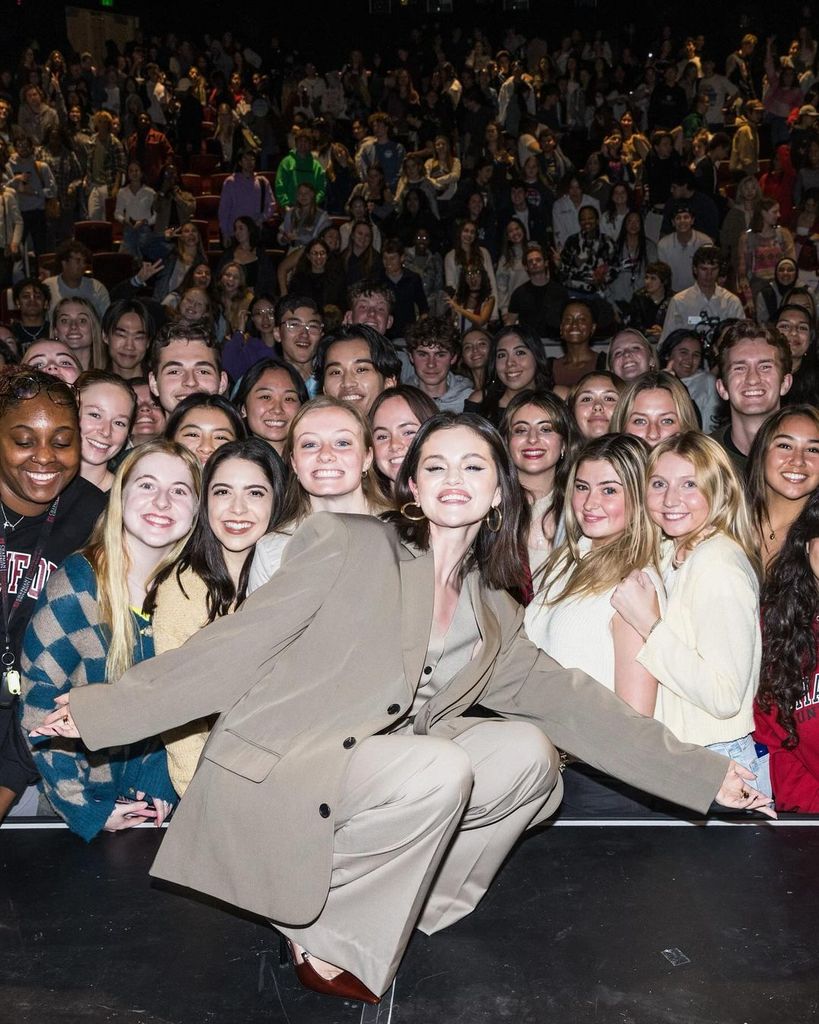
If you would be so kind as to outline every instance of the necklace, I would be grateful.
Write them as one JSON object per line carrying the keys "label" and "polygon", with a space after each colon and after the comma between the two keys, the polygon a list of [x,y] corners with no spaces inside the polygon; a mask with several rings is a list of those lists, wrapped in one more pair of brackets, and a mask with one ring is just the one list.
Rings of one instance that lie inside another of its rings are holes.
{"label": "necklace", "polygon": [[3,519],[3,529],[8,529],[12,531],[17,528],[25,517],[26,516],[21,516],[16,523],[11,523],[9,520],[8,515],[1,501],[0,503],[0,511],[2,511]]}
{"label": "necklace", "polygon": [[39,335],[42,330],[43,326],[42,324],[38,326],[32,331],[23,324],[18,321],[17,326],[25,333],[32,343],[37,340]]}

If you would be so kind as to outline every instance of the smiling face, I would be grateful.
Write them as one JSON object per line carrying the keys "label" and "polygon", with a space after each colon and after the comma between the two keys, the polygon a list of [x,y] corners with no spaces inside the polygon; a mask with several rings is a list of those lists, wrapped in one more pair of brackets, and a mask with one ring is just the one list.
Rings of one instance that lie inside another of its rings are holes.
{"label": "smiling face", "polygon": [[560,329],[561,338],[568,346],[587,346],[595,330],[595,324],[590,311],[587,306],[577,303],[568,303],[562,315]]}
{"label": "smiling face", "polygon": [[471,428],[464,426],[456,426],[439,430],[427,437],[419,454],[416,476],[409,484],[415,500],[420,506],[432,529],[479,527],[492,506],[498,506],[501,498],[497,472],[489,444]]}
{"label": "smiling face", "polygon": [[624,433],[640,437],[653,448],[662,440],[680,434],[681,428],[678,415],[670,392],[662,388],[654,388],[641,391],[636,395],[624,429]]}
{"label": "smiling face", "polygon": [[223,393],[227,386],[227,376],[218,372],[217,359],[214,350],[201,341],[180,339],[172,341],[161,350],[156,375],[152,372],[149,376],[150,389],[158,398],[166,413],[171,412],[182,399],[196,392],[204,392],[210,394]]}
{"label": "smiling face", "polygon": [[800,501],[807,498],[819,485],[819,430],[811,417],[796,415],[784,418],[777,432],[771,440],[765,455],[763,469],[766,486],[773,493],[789,500]]}
{"label": "smiling face", "polygon": [[404,398],[397,396],[385,401],[380,405],[372,423],[375,461],[380,472],[394,483],[409,447],[421,424]]}
{"label": "smiling face", "polygon": [[253,462],[239,458],[227,458],[219,465],[210,482],[207,495],[208,521],[212,531],[219,542],[227,551],[239,554],[249,551],[267,532],[273,508],[273,491],[269,481],[262,468]]}
{"label": "smiling face", "polygon": [[813,332],[808,312],[798,309],[786,309],[779,316],[776,326],[779,331],[786,337],[795,365],[798,365],[810,345]]}
{"label": "smiling face", "polygon": [[668,368],[679,378],[683,379],[691,377],[699,370],[702,360],[702,343],[700,339],[693,336],[685,339],[674,347],[668,362]]}
{"label": "smiling face", "polygon": [[490,343],[486,335],[479,331],[471,331],[464,334],[462,345],[462,362],[471,370],[480,369],[487,365],[489,355]]}
{"label": "smiling face", "polygon": [[649,369],[649,355],[644,344],[632,334],[624,333],[615,337],[611,344],[610,355],[610,363],[612,371],[624,381],[629,382],[635,379]]}
{"label": "smiling face", "polygon": [[683,538],[692,536],[704,526],[710,513],[708,501],[698,485],[693,464],[688,460],[675,453],[667,452],[660,457],[648,481],[646,496],[646,505],[650,518],[669,538]]}
{"label": "smiling face", "polygon": [[202,406],[189,410],[180,422],[172,439],[194,454],[203,467],[214,451],[224,444],[237,438],[232,422],[225,412],[219,409]]}
{"label": "smiling face", "polygon": [[134,403],[125,388],[115,384],[100,382],[86,387],[80,395],[80,422],[82,463],[88,466],[102,466],[121,451],[127,442]]}
{"label": "smiling face", "polygon": [[323,385],[324,394],[344,401],[354,403],[366,416],[375,399],[385,388],[393,386],[398,382],[393,377],[385,378],[377,369],[372,359],[369,346],[364,339],[351,339],[335,342],[329,346],[326,354]]}
{"label": "smiling face", "polygon": [[570,498],[573,513],[584,536],[590,539],[592,548],[600,547],[612,542],[624,532],[627,520],[627,513],[625,492],[621,479],[610,463],[604,460],[582,460],[577,468],[573,490]]}
{"label": "smiling face", "polygon": [[576,423],[583,437],[588,439],[598,437],[608,433],[611,418],[619,400],[619,393],[607,377],[589,377],[575,395],[572,411]]}
{"label": "smiling face", "polygon": [[197,505],[194,483],[188,465],[177,456],[162,452],[153,452],[141,459],[133,468],[130,476],[122,491],[122,511],[124,532],[129,546],[139,545],[153,550],[160,557],[190,531]]}
{"label": "smiling face", "polygon": [[360,295],[354,300],[350,313],[350,324],[364,324],[372,327],[382,334],[386,334],[393,322],[387,297],[379,293],[365,293]]}
{"label": "smiling face", "polygon": [[309,307],[300,307],[286,314],[274,334],[280,342],[285,360],[298,367],[308,367],[311,363],[322,334],[323,326],[320,315]]}
{"label": "smiling face", "polygon": [[501,339],[497,346],[495,358],[495,370],[498,378],[509,392],[519,392],[527,389],[533,385],[537,369],[535,357],[531,351],[516,334],[508,334]]}
{"label": "smiling face", "polygon": [[136,313],[124,313],[113,328],[107,340],[111,361],[114,371],[120,373],[130,373],[140,366],[146,354],[149,338],[142,321]]}
{"label": "smiling face", "polygon": [[228,297],[232,297],[238,294],[241,284],[240,272],[236,266],[229,264],[222,272],[220,280],[225,293]]}
{"label": "smiling face", "polygon": [[276,448],[280,453],[287,435],[290,423],[301,405],[298,393],[295,389],[289,372],[281,368],[266,369],[251,389],[242,409],[242,414],[246,417],[248,429],[252,434],[265,440]]}
{"label": "smiling face", "polygon": [[42,371],[71,384],[75,382],[81,371],[76,359],[68,346],[61,342],[46,340],[40,340],[30,346],[22,360],[22,364]]}
{"label": "smiling face", "polygon": [[0,499],[6,507],[22,515],[34,516],[44,512],[77,473],[80,463],[80,437],[75,413],[71,407],[57,404],[41,391],[38,395],[11,407],[0,418]]}
{"label": "smiling face", "polygon": [[323,273],[325,268],[328,254],[326,248],[322,242],[315,242],[310,245],[307,251],[307,258],[310,264],[312,273]]}
{"label": "smiling face", "polygon": [[728,353],[725,379],[717,379],[716,386],[721,398],[728,400],[733,410],[742,415],[758,417],[767,415],[779,407],[780,399],[791,387],[791,374],[783,375],[776,350],[764,337],[743,339],[735,344]]}
{"label": "smiling face", "polygon": [[188,324],[198,321],[207,315],[210,307],[208,297],[205,291],[198,287],[193,287],[186,290],[180,300],[178,310],[180,320]]}
{"label": "smiling face", "polygon": [[93,314],[83,304],[68,302],[63,305],[57,315],[54,328],[54,334],[56,339],[62,342],[75,352],[90,349],[92,345],[92,336]]}
{"label": "smiling face", "polygon": [[366,447],[360,426],[355,417],[341,409],[331,408],[317,408],[304,415],[297,425],[293,438],[291,461],[293,470],[305,491],[313,497],[339,497],[349,495],[361,489],[363,475],[372,463],[373,451]]}
{"label": "smiling face", "polygon": [[552,418],[549,413],[538,405],[531,403],[523,406],[516,411],[509,425],[509,437],[508,446],[512,460],[519,472],[522,486],[527,487],[526,477],[538,476],[552,472],[565,452],[565,441],[555,429]]}
{"label": "smiling face", "polygon": [[157,437],[162,433],[166,421],[166,417],[158,401],[151,393],[147,383],[132,385],[137,396],[136,415],[131,430],[132,441],[135,445]]}

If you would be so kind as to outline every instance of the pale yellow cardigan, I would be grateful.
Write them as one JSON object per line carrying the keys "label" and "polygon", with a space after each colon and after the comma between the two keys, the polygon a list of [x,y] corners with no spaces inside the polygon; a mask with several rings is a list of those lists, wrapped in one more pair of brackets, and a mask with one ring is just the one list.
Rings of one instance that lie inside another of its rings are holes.
{"label": "pale yellow cardigan", "polygon": [[[158,589],[153,621],[154,652],[158,655],[179,647],[207,623],[207,589],[203,579],[188,569],[181,573],[181,587],[175,571]],[[175,790],[182,796],[191,780],[213,723],[207,719],[199,719],[161,734],[166,748],[169,775]]]}

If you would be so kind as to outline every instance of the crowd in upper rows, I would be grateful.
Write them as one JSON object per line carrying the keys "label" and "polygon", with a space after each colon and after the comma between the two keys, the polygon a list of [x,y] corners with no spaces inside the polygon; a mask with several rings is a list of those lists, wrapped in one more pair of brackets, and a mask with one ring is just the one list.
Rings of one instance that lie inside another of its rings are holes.
{"label": "crowd in upper rows", "polygon": [[[810,707],[816,688],[814,620],[819,610],[819,415],[816,409],[814,163],[819,187],[819,137],[811,93],[817,46],[802,29],[786,56],[766,45],[764,87],[754,68],[755,38],[746,36],[717,76],[700,39],[687,40],[679,56],[669,39],[646,66],[600,39],[569,38],[554,55],[531,39],[492,56],[480,32],[454,64],[426,44],[398,52],[391,70],[367,69],[357,51],[342,73],[320,76],[312,64],[274,76],[252,52],[216,43],[203,55],[175,40],[117,54],[101,75],[90,60],[24,59],[8,98],[4,132],[11,148],[2,197],[12,308],[1,351],[8,368],[0,381],[0,504],[16,621],[5,619],[0,814],[40,776],[43,812],[58,812],[84,837],[165,817],[190,780],[212,723],[199,719],[177,733],[98,757],[78,743],[27,742],[15,719],[14,672],[21,671],[23,730],[33,729],[72,686],[115,680],[133,663],[180,644],[207,621],[229,613],[278,569],[291,535],[313,511],[415,516],[400,469],[421,425],[440,412],[472,413],[500,430],[521,515],[515,597],[525,604],[529,637],[563,664],[583,668],[643,714],[659,718],[681,739],[712,747],[747,766],[782,810],[817,811],[819,775]],[[71,236],[77,216],[103,217],[111,200],[133,268],[109,287],[86,272],[95,254]],[[200,224],[183,176],[209,155],[226,170],[212,232]],[[73,167],[62,192],[52,162],[58,156]]]}

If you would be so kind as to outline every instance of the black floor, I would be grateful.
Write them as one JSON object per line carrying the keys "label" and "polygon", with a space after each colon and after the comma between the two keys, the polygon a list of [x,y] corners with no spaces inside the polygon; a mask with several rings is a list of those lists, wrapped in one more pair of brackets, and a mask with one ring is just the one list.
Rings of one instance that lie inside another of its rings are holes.
{"label": "black floor", "polygon": [[265,926],[152,884],[146,872],[163,833],[148,829],[102,837],[88,846],[63,829],[0,829],[0,1023],[12,1024],[132,1022],[136,1024],[367,1024],[498,1024],[581,1024],[807,1024],[819,1015],[816,866],[819,861],[819,828],[756,825],[703,828],[647,823],[605,827],[564,822],[528,837],[517,849],[478,910],[469,919],[431,939],[416,933],[389,998],[378,1009],[332,1000],[301,990],[288,968],[279,968],[276,936]]}

